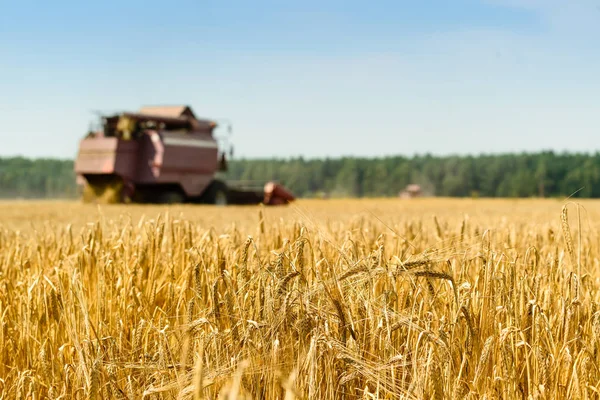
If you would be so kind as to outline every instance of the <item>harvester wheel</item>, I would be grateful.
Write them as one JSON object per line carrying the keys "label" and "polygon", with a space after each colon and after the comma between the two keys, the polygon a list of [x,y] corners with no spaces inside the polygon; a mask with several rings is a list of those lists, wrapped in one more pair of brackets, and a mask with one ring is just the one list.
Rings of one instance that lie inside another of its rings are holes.
{"label": "harvester wheel", "polygon": [[215,202],[214,204],[219,206],[223,206],[227,205],[227,196],[225,192],[223,191],[218,191],[215,196]]}
{"label": "harvester wheel", "polygon": [[177,204],[182,203],[185,201],[185,197],[181,191],[175,190],[169,190],[171,191],[166,191],[158,196],[158,202],[162,204]]}
{"label": "harvester wheel", "polygon": [[209,204],[220,206],[226,206],[228,203],[228,189],[225,183],[218,181],[214,181],[208,189],[205,197],[205,201]]}

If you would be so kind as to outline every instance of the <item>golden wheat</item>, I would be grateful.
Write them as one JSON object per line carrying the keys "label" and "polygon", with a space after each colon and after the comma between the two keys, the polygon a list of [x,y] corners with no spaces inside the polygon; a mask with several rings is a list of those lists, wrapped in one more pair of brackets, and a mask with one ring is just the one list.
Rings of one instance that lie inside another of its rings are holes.
{"label": "golden wheat", "polygon": [[246,207],[95,205],[64,202],[1,202],[0,207],[0,398],[297,399],[529,398],[534,399],[599,398],[600,372],[597,364],[600,335],[600,268],[599,201],[582,201],[577,207],[576,221],[570,221],[566,205],[554,200],[382,200],[304,201],[282,208]]}

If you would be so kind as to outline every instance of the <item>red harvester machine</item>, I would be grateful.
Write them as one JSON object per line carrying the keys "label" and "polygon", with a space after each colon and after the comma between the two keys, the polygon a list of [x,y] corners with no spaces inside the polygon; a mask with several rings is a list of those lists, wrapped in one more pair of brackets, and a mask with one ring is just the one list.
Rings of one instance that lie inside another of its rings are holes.
{"label": "red harvester machine", "polygon": [[157,107],[144,107],[136,113],[125,112],[103,117],[101,129],[91,132],[80,142],[78,155],[74,166],[79,184],[83,185],[83,200],[89,202],[127,202],[178,203],[189,202],[221,205],[232,204],[258,204],[275,205],[286,204],[294,200],[294,196],[280,184],[269,182],[258,188],[235,182],[227,182],[219,177],[228,169],[225,153],[221,151],[213,132],[217,126],[215,122],[197,118],[189,106],[161,106]]}

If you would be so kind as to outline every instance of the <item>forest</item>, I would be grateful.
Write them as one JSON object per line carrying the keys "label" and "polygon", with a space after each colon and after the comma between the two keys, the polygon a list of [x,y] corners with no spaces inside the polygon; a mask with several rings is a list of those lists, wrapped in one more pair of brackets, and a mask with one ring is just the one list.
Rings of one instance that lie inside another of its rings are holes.
{"label": "forest", "polygon": [[[366,158],[345,157],[321,159],[306,159],[299,157],[284,159],[239,159],[230,162],[226,176],[227,180],[261,182],[275,180],[287,186],[299,197],[385,197],[396,196],[409,184],[419,184],[426,196],[461,197],[592,197],[600,197],[600,153],[558,153],[547,151],[536,153],[465,156],[437,156],[427,155]],[[0,198],[72,198],[77,196],[78,191],[76,186],[72,160],[46,159],[30,159],[22,157],[0,158]]]}

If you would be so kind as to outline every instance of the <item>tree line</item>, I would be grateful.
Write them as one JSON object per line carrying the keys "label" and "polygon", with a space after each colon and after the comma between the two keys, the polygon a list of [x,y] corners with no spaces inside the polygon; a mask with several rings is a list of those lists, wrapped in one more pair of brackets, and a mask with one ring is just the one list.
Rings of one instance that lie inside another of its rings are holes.
{"label": "tree line", "polygon": [[229,175],[235,179],[251,180],[275,179],[285,184],[300,196],[309,197],[320,195],[360,197],[395,196],[409,184],[419,184],[426,195],[457,197],[477,196],[484,197],[548,197],[567,196],[577,192],[574,197],[600,197],[600,153],[590,154],[557,153],[548,151],[538,153],[468,156],[447,156],[443,157],[427,155],[410,157],[358,158],[346,158],[311,160],[300,158],[286,159],[240,160],[232,164]]}
{"label": "tree line", "polygon": [[[399,156],[375,158],[361,158],[349,157],[318,159],[305,159],[301,157],[282,159],[239,159],[230,162],[225,178],[236,181],[262,182],[273,180],[283,183],[299,197],[367,197],[396,196],[409,184],[417,184],[421,186],[425,195],[457,197],[553,197],[574,195],[574,197],[600,197],[600,153],[589,154],[579,153],[557,153],[549,151],[536,153],[468,156],[442,156],[422,155],[410,157]],[[15,197],[36,198],[77,197],[77,192],[72,160],[14,158],[0,158],[0,197],[9,198]]]}
{"label": "tree line", "polygon": [[73,160],[46,159],[30,159],[22,157],[11,157],[9,158],[0,158],[0,198],[72,198],[77,196],[77,188],[73,171]]}

